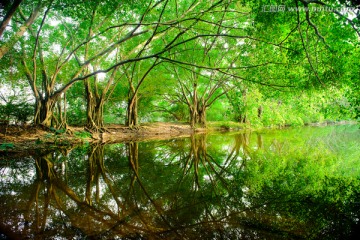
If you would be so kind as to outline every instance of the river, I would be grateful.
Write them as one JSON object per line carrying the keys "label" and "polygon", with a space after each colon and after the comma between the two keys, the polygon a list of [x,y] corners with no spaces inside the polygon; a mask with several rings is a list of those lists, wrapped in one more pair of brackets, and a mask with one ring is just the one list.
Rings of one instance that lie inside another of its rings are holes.
{"label": "river", "polygon": [[8,158],[0,161],[1,186],[0,201],[0,239],[358,239],[360,224],[360,131],[358,125],[341,125],[337,126],[292,128],[279,130],[264,130],[256,132],[244,132],[201,134],[185,138],[157,141],[130,142],[104,145],[98,144],[86,144],[76,148],[53,152],[39,152],[33,156],[24,157],[20,159]]}

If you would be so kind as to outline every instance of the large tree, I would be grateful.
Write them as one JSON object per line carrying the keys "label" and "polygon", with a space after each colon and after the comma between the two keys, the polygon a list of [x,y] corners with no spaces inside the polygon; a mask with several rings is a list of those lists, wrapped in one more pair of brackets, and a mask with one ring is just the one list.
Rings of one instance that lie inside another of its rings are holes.
{"label": "large tree", "polygon": [[[205,122],[205,110],[221,95],[248,82],[274,87],[297,87],[304,88],[324,86],[344,80],[343,75],[351,70],[345,68],[346,54],[354,45],[358,31],[356,10],[352,19],[350,14],[337,11],[331,12],[290,11],[286,12],[264,12],[265,1],[255,1],[241,4],[237,1],[228,0],[208,1],[203,0],[185,1],[169,0],[145,1],[141,0],[118,3],[113,1],[90,1],[80,2],[72,0],[62,0],[40,1],[33,3],[24,1],[19,5],[14,4],[14,12],[8,7],[8,17],[4,18],[3,25],[8,27],[3,32],[1,64],[24,74],[35,99],[34,122],[48,127],[52,125],[56,103],[74,83],[83,81],[87,103],[88,128],[94,130],[101,129],[103,125],[103,108],[117,82],[126,80],[129,84],[128,115],[128,125],[137,125],[136,109],[139,91],[159,64],[167,64],[178,80],[179,88],[193,118],[192,122]],[[352,1],[281,1],[288,6],[300,7],[323,6],[358,6]]]}

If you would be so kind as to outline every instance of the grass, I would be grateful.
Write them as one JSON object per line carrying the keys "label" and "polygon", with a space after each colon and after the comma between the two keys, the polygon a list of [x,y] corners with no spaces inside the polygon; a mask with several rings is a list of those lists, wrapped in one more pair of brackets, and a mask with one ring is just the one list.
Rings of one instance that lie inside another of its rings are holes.
{"label": "grass", "polygon": [[84,131],[77,131],[73,133],[75,134],[74,135],[79,138],[84,139],[91,138],[92,136],[90,132]]}

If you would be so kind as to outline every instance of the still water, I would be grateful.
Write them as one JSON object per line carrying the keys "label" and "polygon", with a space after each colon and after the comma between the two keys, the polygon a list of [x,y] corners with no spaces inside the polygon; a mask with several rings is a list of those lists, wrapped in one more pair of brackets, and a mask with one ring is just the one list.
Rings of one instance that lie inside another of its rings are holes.
{"label": "still water", "polygon": [[0,161],[1,186],[0,199],[0,239],[358,239],[360,224],[360,131],[357,125],[344,125],[340,126],[312,127],[256,132],[201,135],[162,141],[135,142],[106,145],[88,145],[57,152],[42,152],[20,159],[6,159]]}

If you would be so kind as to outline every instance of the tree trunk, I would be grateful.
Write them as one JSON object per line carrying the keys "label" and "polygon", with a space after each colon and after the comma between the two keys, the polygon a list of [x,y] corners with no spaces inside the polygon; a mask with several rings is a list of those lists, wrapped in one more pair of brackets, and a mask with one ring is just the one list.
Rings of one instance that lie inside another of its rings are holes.
{"label": "tree trunk", "polygon": [[190,119],[191,117],[191,126],[193,129],[198,122],[198,102],[197,87],[197,83],[194,83],[193,86],[193,105],[191,109],[190,107],[191,114]]}
{"label": "tree trunk", "polygon": [[192,100],[192,104],[188,103],[189,104],[190,118],[190,124],[192,128],[194,128],[196,124],[200,124],[203,128],[206,124],[206,102],[201,98],[199,102],[199,99],[197,91],[197,85],[195,82],[193,86],[194,87]]}
{"label": "tree trunk", "polygon": [[104,105],[102,101],[101,100],[99,101],[91,101],[87,102],[87,121],[86,128],[90,131],[94,132],[98,132],[98,131],[102,132],[104,129],[103,113]]}
{"label": "tree trunk", "polygon": [[68,129],[66,114],[66,93],[64,93],[64,98],[62,99],[60,98],[58,102],[57,100],[58,116],[58,126],[56,127],[61,128]]}
{"label": "tree trunk", "polygon": [[[15,0],[8,11],[3,19],[3,20],[0,25],[0,37],[1,37],[12,17],[16,11],[22,1],[23,0]],[[4,7],[7,5],[3,6]],[[9,2],[8,3],[9,5]]]}
{"label": "tree trunk", "polygon": [[202,106],[203,107],[199,107],[198,104],[195,106],[190,107],[190,124],[193,129],[197,123],[198,124],[203,127],[206,126],[206,107]]}
{"label": "tree trunk", "polygon": [[198,114],[198,123],[203,127],[207,126],[206,125],[206,108],[207,107],[203,106],[199,109]]}
{"label": "tree trunk", "polygon": [[49,128],[50,127],[52,126],[53,112],[55,106],[56,100],[51,98],[46,98],[44,99],[36,99],[35,107],[34,122],[35,125],[42,125]]}
{"label": "tree trunk", "polygon": [[86,99],[87,105],[87,118],[86,129],[91,132],[102,132],[104,129],[103,113],[104,107],[104,100],[99,96],[94,96],[91,90],[89,81],[85,80],[84,82],[85,86]]}
{"label": "tree trunk", "polygon": [[198,117],[197,114],[197,109],[194,109],[196,108],[190,106],[190,124],[192,128],[194,128],[197,122]]}
{"label": "tree trunk", "polygon": [[263,107],[260,105],[258,108],[258,118],[261,118],[262,116],[263,111]]}
{"label": "tree trunk", "polygon": [[89,131],[96,132],[100,131],[100,132],[104,130],[103,113],[103,106],[104,108],[102,101],[90,101],[88,102],[87,103],[87,120],[86,127]]}
{"label": "tree trunk", "polygon": [[244,114],[240,121],[242,123],[246,123],[247,121],[247,116],[248,115]]}
{"label": "tree trunk", "polygon": [[138,125],[138,99],[137,95],[135,95],[131,98],[130,98],[128,102],[127,113],[126,125],[129,127],[133,127]]}

